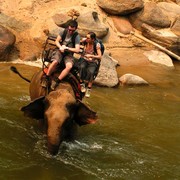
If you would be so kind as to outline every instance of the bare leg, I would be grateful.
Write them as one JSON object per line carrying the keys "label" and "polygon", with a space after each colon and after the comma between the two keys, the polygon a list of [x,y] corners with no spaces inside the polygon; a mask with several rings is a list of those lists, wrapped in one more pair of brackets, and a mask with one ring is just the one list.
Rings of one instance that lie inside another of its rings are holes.
{"label": "bare leg", "polygon": [[92,86],[93,82],[88,82],[88,88],[92,88]]}
{"label": "bare leg", "polygon": [[57,79],[53,81],[52,81],[51,85],[51,89],[54,90],[55,90],[55,89],[58,85],[62,79],[66,77],[72,68],[73,67],[73,63],[71,62],[66,62],[65,65],[65,70],[64,68],[58,77],[58,79]]}
{"label": "bare leg", "polygon": [[50,76],[55,69],[58,63],[58,61],[54,60],[50,65],[48,68],[45,78],[42,79],[41,86],[45,88],[48,88],[50,84]]}
{"label": "bare leg", "polygon": [[52,72],[54,72],[55,69],[58,63],[58,61],[54,60],[50,65],[46,74],[48,76],[50,76]]}
{"label": "bare leg", "polygon": [[61,80],[68,75],[68,74],[72,68],[73,64],[71,62],[67,62],[65,66],[67,66],[65,68],[60,74],[58,78],[60,80]]}

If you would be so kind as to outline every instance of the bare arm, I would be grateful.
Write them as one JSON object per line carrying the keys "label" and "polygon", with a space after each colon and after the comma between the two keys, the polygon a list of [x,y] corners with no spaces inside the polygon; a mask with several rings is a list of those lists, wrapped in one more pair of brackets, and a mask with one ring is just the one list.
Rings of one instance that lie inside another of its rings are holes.
{"label": "bare arm", "polygon": [[62,39],[60,35],[58,35],[55,41],[56,46],[60,49],[62,47],[60,43],[60,42]]}
{"label": "bare arm", "polygon": [[92,59],[93,58],[95,58],[101,60],[102,56],[102,54],[99,46],[97,49],[97,55],[93,55]]}
{"label": "bare arm", "polygon": [[101,60],[102,56],[101,49],[100,48],[100,44],[98,44],[96,48],[97,50],[97,55],[90,54],[86,54],[85,57],[94,59],[98,59]]}
{"label": "bare arm", "polygon": [[79,53],[80,51],[80,44],[76,44],[75,47],[75,48],[68,47],[65,49],[69,49],[68,50],[75,53]]}
{"label": "bare arm", "polygon": [[60,43],[62,39],[63,38],[59,35],[58,35],[55,42],[56,45],[63,53],[65,49],[66,50],[76,53],[79,53],[80,51],[80,44],[76,44],[75,47],[76,48],[70,47],[68,47],[64,45],[61,45]]}

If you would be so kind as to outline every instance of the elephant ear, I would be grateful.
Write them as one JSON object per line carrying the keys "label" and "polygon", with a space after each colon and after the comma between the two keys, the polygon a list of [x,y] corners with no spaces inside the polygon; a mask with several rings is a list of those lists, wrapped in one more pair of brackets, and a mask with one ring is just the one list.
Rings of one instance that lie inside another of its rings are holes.
{"label": "elephant ear", "polygon": [[75,120],[77,124],[81,126],[83,125],[90,124],[94,124],[97,120],[98,116],[97,118],[97,113],[93,111],[86,105],[80,101],[78,101],[77,104],[77,106],[75,114]]}
{"label": "elephant ear", "polygon": [[43,119],[44,117],[44,107],[45,109],[44,101],[45,97],[43,96],[39,98],[38,98],[31,102],[27,105],[21,108],[20,110],[24,112],[24,115],[29,117],[32,118],[39,119]]}

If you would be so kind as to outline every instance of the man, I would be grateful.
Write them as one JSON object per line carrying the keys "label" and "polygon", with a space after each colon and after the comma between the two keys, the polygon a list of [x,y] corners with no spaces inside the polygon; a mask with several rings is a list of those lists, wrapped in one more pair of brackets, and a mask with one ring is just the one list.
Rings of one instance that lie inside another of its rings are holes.
{"label": "man", "polygon": [[[79,53],[80,49],[80,37],[78,33],[76,32],[78,25],[78,24],[75,20],[71,20],[67,29],[60,32],[55,41],[55,43],[58,48],[55,52],[51,59],[52,62],[49,67],[47,71],[45,81],[42,82],[42,87],[47,87],[49,84],[50,75],[54,72],[58,64],[60,64],[63,59],[64,61],[65,67],[60,74],[57,79],[53,80],[51,84],[51,89],[54,90],[58,85],[62,79],[66,77],[72,68],[74,64],[73,52],[74,53]],[[64,36],[63,38],[65,30],[66,31],[65,38]]]}

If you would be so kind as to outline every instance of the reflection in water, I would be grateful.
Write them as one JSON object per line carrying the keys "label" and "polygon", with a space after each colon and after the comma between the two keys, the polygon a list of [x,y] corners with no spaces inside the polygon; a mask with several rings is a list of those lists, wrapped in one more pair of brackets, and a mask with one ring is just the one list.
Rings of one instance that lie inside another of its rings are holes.
{"label": "reflection in water", "polygon": [[[162,69],[161,71],[155,67],[141,69],[141,76],[150,82],[150,86],[142,87],[129,87],[107,88],[94,87],[91,98],[82,100],[98,112],[99,120],[96,124],[86,126],[79,128],[79,133],[75,142],[71,143],[63,142],[60,148],[59,154],[55,157],[50,156],[47,152],[46,143],[46,136],[39,129],[37,121],[24,117],[19,108],[25,105],[29,102],[28,83],[22,80],[16,75],[9,71],[9,64],[0,64],[0,165],[0,179],[24,179],[28,176],[31,179],[124,179],[179,179],[180,175],[180,148],[179,144],[180,116],[179,112],[180,102],[180,67],[178,66],[173,70]],[[30,79],[33,73],[39,69],[23,65],[17,65],[18,69],[28,78]],[[129,71],[135,74],[140,75],[137,69],[120,67],[119,74]]]}

